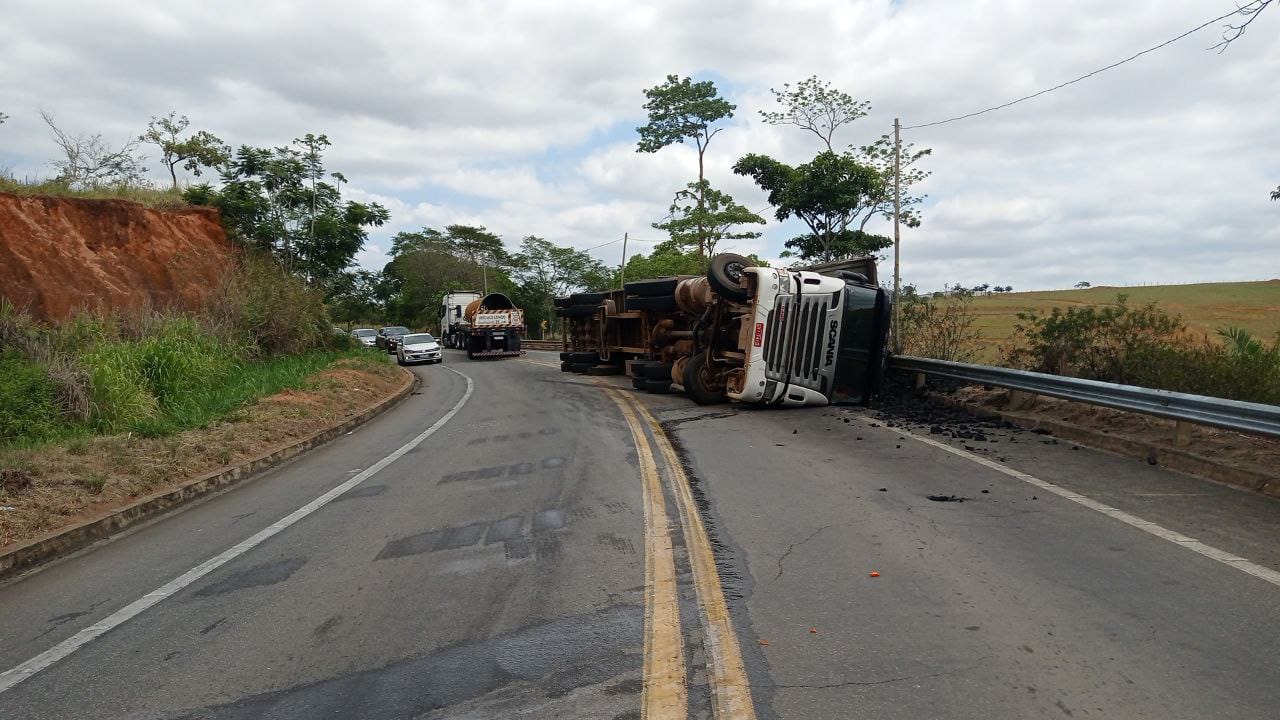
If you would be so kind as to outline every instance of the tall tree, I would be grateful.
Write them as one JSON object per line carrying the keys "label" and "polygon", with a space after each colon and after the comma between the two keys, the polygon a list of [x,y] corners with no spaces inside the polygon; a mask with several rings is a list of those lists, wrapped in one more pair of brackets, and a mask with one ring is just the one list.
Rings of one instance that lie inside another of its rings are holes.
{"label": "tall tree", "polygon": [[143,185],[146,169],[143,165],[145,158],[137,153],[139,141],[131,139],[118,147],[108,144],[101,134],[86,134],[72,135],[58,128],[51,113],[41,111],[41,117],[49,128],[64,157],[50,163],[59,172],[57,180],[71,187],[99,187],[107,185]]}
{"label": "tall tree", "polygon": [[[720,120],[731,118],[736,107],[720,96],[712,81],[694,81],[674,75],[668,75],[664,83],[644,91],[647,101],[644,106],[650,122],[636,129],[640,136],[637,146],[637,152],[655,153],[675,143],[683,144],[686,139],[692,140],[697,148],[698,160],[697,188],[705,188],[705,154],[711,139],[724,128],[713,126]],[[705,226],[696,226],[700,235],[699,250],[705,255]],[[702,210],[705,206],[705,200],[700,193],[697,197],[697,207]]]}
{"label": "tall tree", "polygon": [[1280,186],[1278,186],[1277,189],[1271,192],[1271,198],[1273,201],[1280,200]]}
{"label": "tall tree", "polygon": [[723,240],[753,239],[761,236],[759,231],[734,230],[737,226],[751,224],[765,224],[764,218],[735,202],[732,197],[711,187],[707,180],[689,184],[677,193],[670,207],[668,218],[663,222],[651,224],[654,228],[666,231],[674,242],[683,248],[692,248],[705,258],[714,254],[717,244]]}
{"label": "tall tree", "polygon": [[220,138],[202,129],[188,136],[184,136],[190,122],[186,115],[178,116],[175,111],[170,111],[166,116],[160,117],[153,116],[145,132],[137,138],[141,142],[155,145],[161,149],[161,161],[171,173],[172,186],[176,189],[178,185],[176,169],[179,165],[197,177],[202,174],[202,167],[217,168],[229,161],[231,150]]}
{"label": "tall tree", "polygon": [[602,263],[583,251],[554,244],[544,239],[530,235],[523,239],[519,252],[514,256],[512,278],[520,284],[517,301],[525,310],[528,324],[532,327],[540,326],[542,320],[550,321],[554,316],[553,300],[578,290],[588,289],[607,273]]}
{"label": "tall tree", "polygon": [[870,101],[857,101],[846,93],[819,79],[815,75],[796,84],[794,88],[788,83],[784,84],[782,90],[770,89],[772,93],[784,109],[780,111],[759,111],[764,122],[773,125],[792,125],[812,133],[822,140],[828,151],[833,151],[833,137],[838,128],[867,115],[870,109]]}
{"label": "tall tree", "polygon": [[[381,204],[342,201],[337,183],[343,178],[337,172],[334,184],[323,180],[324,168],[320,149],[328,144],[327,138],[308,135],[294,142],[298,147],[255,148],[241,145],[222,171],[223,186],[218,190],[202,184],[190,188],[183,194],[190,202],[219,206],[225,224],[233,235],[247,242],[272,251],[288,270],[300,273],[311,282],[326,282],[346,268],[367,240],[367,228],[383,225],[391,215]],[[324,142],[307,145],[307,138]]]}
{"label": "tall tree", "polygon": [[810,163],[793,167],[767,156],[752,154],[740,158],[733,167],[734,173],[750,177],[765,191],[779,221],[797,217],[809,227],[811,233],[788,240],[786,246],[795,249],[802,258],[829,261],[858,254],[868,254],[882,248],[884,239],[850,227],[876,203],[883,192],[883,179],[875,168],[859,162],[850,155],[823,150]]}

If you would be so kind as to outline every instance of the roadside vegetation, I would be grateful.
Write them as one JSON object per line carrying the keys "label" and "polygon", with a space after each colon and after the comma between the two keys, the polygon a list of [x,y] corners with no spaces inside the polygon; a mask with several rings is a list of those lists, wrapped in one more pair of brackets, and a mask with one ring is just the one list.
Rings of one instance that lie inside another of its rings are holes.
{"label": "roadside vegetation", "polygon": [[1056,308],[1046,314],[1032,310],[1020,313],[1011,343],[1004,351],[1003,360],[1007,365],[1043,372],[1232,399],[1280,405],[1280,333],[1267,342],[1241,327],[1221,326],[1214,337],[1192,335],[1179,315],[1171,315],[1154,302],[1132,307],[1125,295],[1118,295],[1113,306]]}
{"label": "roadside vegetation", "polygon": [[167,313],[148,309],[104,315],[83,314],[61,324],[39,323],[6,302],[0,302],[0,443],[32,444],[92,433],[129,433],[145,436],[162,436],[221,418],[247,401],[293,386],[343,356],[363,356],[348,337],[333,332],[322,305],[323,294],[283,271],[271,259],[250,255],[226,278],[212,306],[202,313]]}

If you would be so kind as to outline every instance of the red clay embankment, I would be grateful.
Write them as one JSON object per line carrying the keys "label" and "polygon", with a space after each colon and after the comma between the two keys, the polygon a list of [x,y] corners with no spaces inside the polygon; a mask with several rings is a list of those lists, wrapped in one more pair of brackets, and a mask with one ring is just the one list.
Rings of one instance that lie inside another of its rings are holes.
{"label": "red clay embankment", "polygon": [[81,310],[120,310],[139,307],[193,309],[201,305],[217,286],[238,251],[226,236],[215,209],[194,207],[175,211],[154,210],[129,201],[19,196],[0,192],[0,297],[44,320],[61,321]]}

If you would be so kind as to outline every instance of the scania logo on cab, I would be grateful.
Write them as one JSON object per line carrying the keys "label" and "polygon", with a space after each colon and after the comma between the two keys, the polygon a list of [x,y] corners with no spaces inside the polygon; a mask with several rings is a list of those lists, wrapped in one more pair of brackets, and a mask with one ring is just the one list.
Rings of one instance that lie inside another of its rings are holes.
{"label": "scania logo on cab", "polygon": [[829,366],[833,363],[839,328],[839,322],[836,320],[832,320],[830,326],[828,339],[825,356],[825,366]]}

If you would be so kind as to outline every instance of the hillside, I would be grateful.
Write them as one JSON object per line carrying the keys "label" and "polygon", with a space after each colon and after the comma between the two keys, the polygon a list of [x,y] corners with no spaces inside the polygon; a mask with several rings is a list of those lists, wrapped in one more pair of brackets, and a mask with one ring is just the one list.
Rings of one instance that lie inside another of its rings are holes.
{"label": "hillside", "polygon": [[23,196],[0,191],[0,297],[44,320],[62,320],[80,310],[106,309],[121,310],[132,307],[191,308],[200,305],[219,282],[236,253],[212,208],[157,210],[126,200]]}
{"label": "hillside", "polygon": [[982,360],[995,360],[1002,344],[1012,335],[1018,312],[1030,309],[1046,314],[1056,307],[1114,304],[1118,294],[1128,295],[1130,305],[1139,305],[1154,301],[1171,314],[1180,315],[1191,331],[1200,334],[1213,335],[1218,327],[1233,325],[1244,327],[1263,339],[1271,339],[1280,329],[1280,280],[1250,282],[1122,287],[1101,286],[1087,289],[1012,293],[975,297],[972,307],[978,319],[976,325],[982,337]]}

